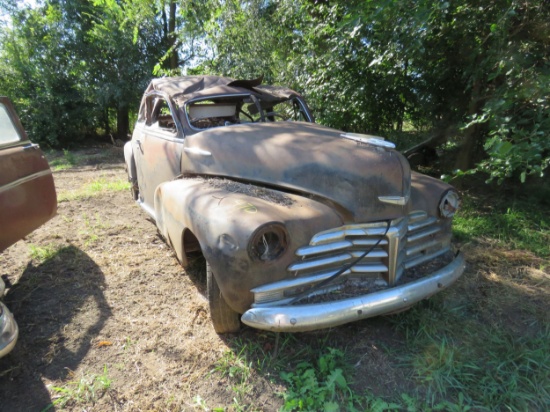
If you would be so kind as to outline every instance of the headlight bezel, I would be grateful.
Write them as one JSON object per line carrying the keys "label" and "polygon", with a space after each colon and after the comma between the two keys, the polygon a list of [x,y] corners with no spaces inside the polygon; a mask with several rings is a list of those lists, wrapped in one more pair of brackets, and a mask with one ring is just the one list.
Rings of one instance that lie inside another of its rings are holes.
{"label": "headlight bezel", "polygon": [[459,193],[454,189],[449,189],[444,192],[440,199],[438,206],[440,216],[447,219],[452,219],[460,208],[461,200]]}
{"label": "headlight bezel", "polygon": [[279,222],[269,222],[257,228],[250,237],[248,244],[248,254],[252,260],[262,262],[268,262],[276,260],[284,254],[288,248],[289,242],[289,236],[285,226]]}

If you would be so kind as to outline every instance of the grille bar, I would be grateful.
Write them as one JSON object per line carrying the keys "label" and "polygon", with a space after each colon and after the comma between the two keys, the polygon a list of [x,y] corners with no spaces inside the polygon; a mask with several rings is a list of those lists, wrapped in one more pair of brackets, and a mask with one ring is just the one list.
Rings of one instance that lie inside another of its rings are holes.
{"label": "grille bar", "polygon": [[296,252],[297,260],[286,269],[293,277],[254,288],[255,304],[259,305],[280,304],[291,299],[316,284],[332,276],[347,264],[358,258],[367,250],[376,245],[370,253],[356,265],[344,272],[337,282],[326,287],[325,291],[315,291],[315,295],[327,293],[338,288],[337,283],[347,279],[370,290],[372,285],[387,287],[395,284],[406,270],[440,256],[450,249],[450,236],[441,236],[441,221],[435,217],[429,217],[425,211],[414,211],[407,217],[394,220],[388,229],[386,222],[378,222],[344,226],[321,232],[313,236],[309,244],[299,248]]}

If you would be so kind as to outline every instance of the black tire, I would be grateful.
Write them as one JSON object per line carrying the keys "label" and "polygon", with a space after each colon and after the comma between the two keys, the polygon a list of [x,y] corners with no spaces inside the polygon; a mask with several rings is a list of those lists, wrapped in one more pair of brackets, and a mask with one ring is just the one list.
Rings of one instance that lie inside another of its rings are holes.
{"label": "black tire", "polygon": [[139,197],[139,187],[137,181],[131,181],[131,195],[133,199],[133,200],[137,201]]}
{"label": "black tire", "polygon": [[207,294],[212,322],[215,330],[219,334],[232,333],[237,332],[240,328],[240,323],[239,314],[229,307],[222,295],[216,280],[210,266],[207,261],[206,265],[207,285]]}

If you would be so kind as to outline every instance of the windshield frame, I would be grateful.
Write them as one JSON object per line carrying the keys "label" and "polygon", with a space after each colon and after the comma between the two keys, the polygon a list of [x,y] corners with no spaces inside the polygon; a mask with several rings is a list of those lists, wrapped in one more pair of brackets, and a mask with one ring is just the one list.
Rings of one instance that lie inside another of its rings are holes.
{"label": "windshield frame", "polygon": [[[222,94],[204,95],[187,100],[179,110],[184,120],[186,131],[188,131],[187,135],[193,134],[214,128],[229,127],[228,125],[222,126],[215,126],[207,128],[200,128],[193,126],[189,114],[189,106],[202,101],[210,101],[218,99],[230,102],[233,100],[238,104],[243,102],[247,98],[251,100],[255,105],[259,115],[260,115],[260,119],[256,121],[252,121],[249,123],[255,123],[272,122],[265,119],[265,111],[262,107],[262,95],[257,93],[249,92],[251,93]],[[286,102],[291,102],[293,101],[298,103],[301,113],[303,113],[306,122],[310,123],[314,123],[314,118],[304,99],[298,94],[293,94],[287,98],[283,98],[279,101],[268,102],[274,105]],[[247,124],[245,123],[236,123],[233,125],[242,124]],[[296,121],[288,119],[287,121]]]}

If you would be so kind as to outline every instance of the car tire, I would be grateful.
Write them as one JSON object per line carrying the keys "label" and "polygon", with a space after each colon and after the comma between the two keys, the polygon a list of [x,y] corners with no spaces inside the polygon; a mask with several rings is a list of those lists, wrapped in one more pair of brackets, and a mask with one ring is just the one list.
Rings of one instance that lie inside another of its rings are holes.
{"label": "car tire", "polygon": [[215,330],[218,334],[221,334],[237,332],[240,328],[239,314],[229,307],[222,295],[214,275],[208,262],[206,264],[207,290],[207,294],[209,305],[212,322]]}
{"label": "car tire", "polygon": [[133,200],[137,201],[139,198],[139,187],[137,181],[131,181],[131,195],[133,199]]}

